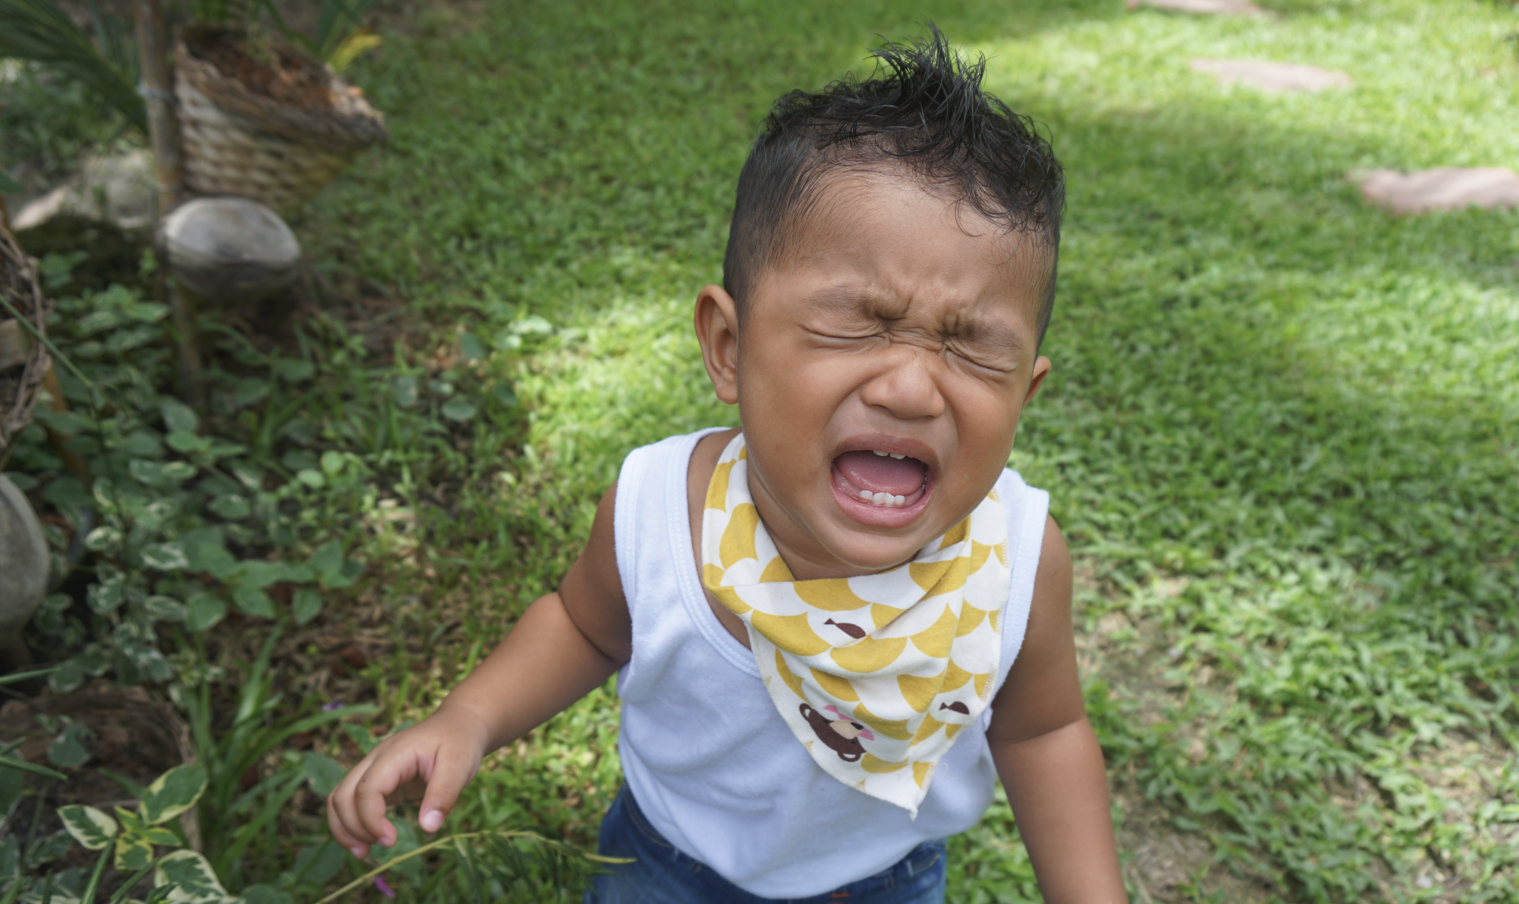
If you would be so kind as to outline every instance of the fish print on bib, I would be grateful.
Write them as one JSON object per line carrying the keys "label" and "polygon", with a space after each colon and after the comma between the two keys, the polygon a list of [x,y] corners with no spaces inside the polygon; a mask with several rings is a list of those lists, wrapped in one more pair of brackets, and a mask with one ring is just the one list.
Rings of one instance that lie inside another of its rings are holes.
{"label": "fish print on bib", "polygon": [[903,808],[915,818],[936,767],[963,728],[981,716],[990,702],[1001,655],[1000,618],[1011,581],[1003,507],[994,489],[967,518],[919,550],[911,561],[878,574],[836,579],[795,581],[761,522],[749,491],[746,447],[741,433],[724,450],[708,488],[702,522],[702,584],[746,624],[751,647],[770,697],[793,734],[823,770],[853,788]]}

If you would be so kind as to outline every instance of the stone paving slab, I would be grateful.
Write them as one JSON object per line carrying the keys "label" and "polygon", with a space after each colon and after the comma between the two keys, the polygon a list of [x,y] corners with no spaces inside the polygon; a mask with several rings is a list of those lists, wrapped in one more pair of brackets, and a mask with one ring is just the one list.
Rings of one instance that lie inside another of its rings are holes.
{"label": "stone paving slab", "polygon": [[1377,170],[1352,173],[1352,179],[1358,183],[1366,199],[1399,214],[1410,214],[1472,206],[1511,209],[1519,206],[1519,173],[1504,168],[1436,168],[1406,174],[1390,170]]}
{"label": "stone paving slab", "polygon": [[1247,0],[1126,0],[1128,8],[1133,9],[1143,5],[1165,10],[1197,14],[1232,15],[1260,15],[1264,11]]}
{"label": "stone paving slab", "polygon": [[1191,70],[1209,74],[1222,84],[1244,83],[1267,92],[1316,92],[1331,88],[1346,88],[1354,86],[1354,80],[1345,72],[1308,65],[1265,61],[1195,58],[1190,61]]}

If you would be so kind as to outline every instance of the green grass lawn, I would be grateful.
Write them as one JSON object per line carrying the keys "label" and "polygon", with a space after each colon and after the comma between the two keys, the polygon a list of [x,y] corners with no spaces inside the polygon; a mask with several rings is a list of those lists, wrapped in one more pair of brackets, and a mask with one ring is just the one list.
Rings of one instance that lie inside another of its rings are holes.
{"label": "green grass lawn", "polygon": [[[1046,349],[1056,369],[1026,418],[1012,464],[1049,492],[1078,562],[1082,641],[1093,714],[1113,768],[1134,900],[1505,901],[1519,900],[1519,563],[1519,214],[1475,210],[1399,219],[1365,205],[1346,174],[1356,169],[1519,164],[1519,13],[1504,3],[1275,0],[1264,18],[1195,18],[1104,3],[829,4],[805,2],[536,4],[496,0],[428,9],[392,19],[382,49],[359,61],[354,77],[386,113],[395,138],[332,189],[295,225],[324,264],[389,287],[437,330],[408,361],[458,362],[511,377],[529,415],[525,448],[484,440],[419,477],[375,490],[394,507],[365,542],[387,579],[371,591],[452,628],[433,661],[414,671],[404,654],[369,668],[390,719],[422,715],[577,553],[593,503],[632,447],[735,416],[711,397],[688,322],[698,287],[718,279],[736,173],[771,98],[860,69],[877,35],[907,40],[928,15],[964,50],[988,56],[988,87],[1047,126],[1070,179],[1059,298]],[[482,770],[450,825],[544,824],[585,845],[617,784],[615,697],[607,690],[578,706]],[[1007,901],[1037,895],[1004,804],[955,847],[951,901]],[[1269,59],[1343,69],[1357,84],[1316,94],[1266,94],[1189,71],[1189,57]],[[1146,865],[1158,832],[1192,854],[1180,879]]]}

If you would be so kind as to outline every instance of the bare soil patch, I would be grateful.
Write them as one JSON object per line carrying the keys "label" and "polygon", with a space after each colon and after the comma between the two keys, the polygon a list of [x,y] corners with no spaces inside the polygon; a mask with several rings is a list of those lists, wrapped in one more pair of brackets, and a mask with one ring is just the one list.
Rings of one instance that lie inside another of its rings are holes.
{"label": "bare soil patch", "polygon": [[1142,6],[1147,6],[1165,10],[1192,14],[1217,15],[1263,15],[1263,10],[1247,0],[1127,0],[1127,6],[1132,9]]}
{"label": "bare soil patch", "polygon": [[1511,209],[1519,206],[1519,173],[1506,168],[1434,168],[1405,174],[1390,170],[1376,170],[1352,174],[1366,199],[1397,214],[1415,214],[1470,206]]}
{"label": "bare soil patch", "polygon": [[1350,88],[1355,82],[1348,73],[1308,65],[1266,61],[1195,58],[1189,62],[1193,71],[1209,74],[1222,84],[1243,83],[1267,92],[1316,92],[1333,88]]}

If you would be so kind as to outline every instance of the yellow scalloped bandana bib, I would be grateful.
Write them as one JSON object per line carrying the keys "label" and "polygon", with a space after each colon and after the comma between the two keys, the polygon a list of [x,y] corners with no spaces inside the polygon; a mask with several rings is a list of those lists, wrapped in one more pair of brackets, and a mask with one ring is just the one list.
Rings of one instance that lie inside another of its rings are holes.
{"label": "yellow scalloped bandana bib", "polygon": [[725,449],[708,488],[702,525],[703,585],[747,624],[750,643],[768,692],[786,723],[821,769],[853,788],[906,809],[915,818],[936,767],[962,728],[978,719],[990,703],[1001,654],[999,616],[1008,596],[1011,576],[1003,508],[994,489],[967,518],[921,549],[910,562],[881,573],[841,579],[795,581],[761,522],[748,489],[746,447],[741,433]]}

